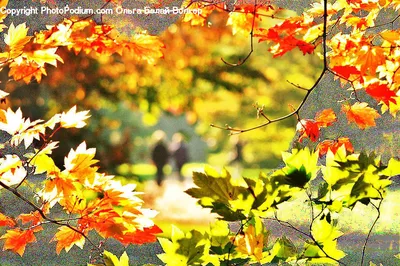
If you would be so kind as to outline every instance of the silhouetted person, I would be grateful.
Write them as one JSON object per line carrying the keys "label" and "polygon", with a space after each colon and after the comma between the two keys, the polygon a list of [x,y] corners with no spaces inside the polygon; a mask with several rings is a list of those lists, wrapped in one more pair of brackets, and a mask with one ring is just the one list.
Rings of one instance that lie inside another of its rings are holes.
{"label": "silhouetted person", "polygon": [[236,163],[240,165],[243,163],[243,142],[241,141],[237,138],[235,141],[235,149],[234,156],[230,163],[232,164]]}
{"label": "silhouetted person", "polygon": [[156,180],[158,185],[161,186],[161,184],[164,178],[164,174],[163,169],[166,164],[167,164],[169,156],[169,153],[167,148],[164,142],[165,137],[165,133],[159,130],[154,133],[155,139],[156,137],[157,142],[152,151],[152,159],[157,169],[157,175]]}
{"label": "silhouetted person", "polygon": [[182,134],[178,133],[175,133],[172,138],[171,151],[172,157],[174,158],[175,164],[176,165],[179,176],[179,180],[183,182],[184,178],[181,171],[184,164],[188,162],[189,160],[188,150],[186,145],[184,142]]}

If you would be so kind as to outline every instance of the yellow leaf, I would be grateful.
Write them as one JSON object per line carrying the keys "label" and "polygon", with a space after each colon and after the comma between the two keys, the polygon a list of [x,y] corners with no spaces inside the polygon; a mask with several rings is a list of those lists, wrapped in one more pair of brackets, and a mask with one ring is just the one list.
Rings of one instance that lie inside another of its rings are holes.
{"label": "yellow leaf", "polygon": [[31,36],[27,36],[28,30],[28,29],[25,24],[26,23],[20,24],[19,24],[16,28],[12,22],[11,24],[7,34],[3,35],[5,36],[4,41],[10,48],[10,56],[13,57],[19,56],[25,45],[29,42],[32,37]]}
{"label": "yellow leaf", "polygon": [[50,49],[40,50],[36,50],[32,53],[27,53],[27,58],[30,60],[34,61],[38,66],[43,67],[46,63],[55,66],[57,66],[57,61],[63,62],[62,58],[58,55],[54,53],[57,51],[57,48],[48,48]]}
{"label": "yellow leaf", "polygon": [[68,155],[64,161],[65,170],[71,173],[74,172],[78,172],[84,170],[89,167],[98,162],[98,160],[93,160],[95,153],[96,149],[92,148],[86,149],[86,143],[82,142],[77,148],[75,151],[71,150]]}

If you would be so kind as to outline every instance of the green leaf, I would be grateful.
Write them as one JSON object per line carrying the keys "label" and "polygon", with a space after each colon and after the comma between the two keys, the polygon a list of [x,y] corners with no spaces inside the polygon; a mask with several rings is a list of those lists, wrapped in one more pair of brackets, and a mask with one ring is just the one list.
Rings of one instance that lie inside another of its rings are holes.
{"label": "green leaf", "polygon": [[178,266],[189,265],[201,265],[203,261],[203,257],[205,254],[205,246],[207,235],[204,235],[196,230],[192,230],[186,234],[182,232],[178,227],[172,226],[171,240],[163,238],[158,238],[159,242],[163,249],[165,253],[157,255],[166,265]]}
{"label": "green leaf", "polygon": [[[317,175],[319,169],[318,162],[318,153],[310,151],[308,147],[298,150],[293,148],[292,153],[285,152],[281,155],[286,166],[283,170],[288,175],[292,175],[291,181],[297,184],[305,184],[306,182],[305,180],[309,181],[315,179]],[[301,177],[301,181],[293,181],[293,175]]]}
{"label": "green leaf", "polygon": [[192,188],[186,191],[186,193],[195,198],[200,199],[199,204],[206,208],[211,208],[213,213],[219,214],[224,220],[231,221],[242,220],[247,217],[243,214],[249,212],[254,201],[249,191],[247,191],[245,187],[234,185],[232,182],[230,174],[224,169],[221,175],[214,170],[207,168],[205,173],[194,172],[192,177],[197,188]]}

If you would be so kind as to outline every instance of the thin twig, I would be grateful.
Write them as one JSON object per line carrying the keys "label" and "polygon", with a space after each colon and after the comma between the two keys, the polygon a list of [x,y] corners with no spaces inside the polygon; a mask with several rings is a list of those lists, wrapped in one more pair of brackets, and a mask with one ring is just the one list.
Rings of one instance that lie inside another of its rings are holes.
{"label": "thin twig", "polygon": [[12,193],[30,206],[40,214],[42,218],[51,223],[56,224],[61,226],[65,226],[72,230],[73,231],[83,236],[90,244],[96,248],[98,247],[91,241],[91,239],[82,232],[74,227],[67,223],[64,223],[58,220],[53,219],[48,217],[47,216],[41,208],[37,207],[37,206],[22,195],[15,189],[11,187],[0,181],[0,186],[4,188]]}
{"label": "thin twig", "polygon": [[378,206],[377,206],[371,202],[371,204],[377,211],[377,216],[372,225],[368,233],[363,246],[362,253],[361,261],[360,266],[362,266],[364,262],[365,256],[365,252],[367,244],[369,240],[371,234],[376,224],[380,217],[380,208],[383,201],[383,196],[379,190],[375,188],[378,193],[379,193],[381,198],[380,199]]}
{"label": "thin twig", "polygon": [[250,50],[246,57],[243,59],[239,60],[239,62],[237,63],[230,63],[226,61],[222,58],[221,59],[224,63],[230,66],[234,66],[234,67],[243,65],[250,57],[254,50],[254,31],[256,14],[257,6],[257,0],[255,0],[253,13],[252,26],[250,33]]}

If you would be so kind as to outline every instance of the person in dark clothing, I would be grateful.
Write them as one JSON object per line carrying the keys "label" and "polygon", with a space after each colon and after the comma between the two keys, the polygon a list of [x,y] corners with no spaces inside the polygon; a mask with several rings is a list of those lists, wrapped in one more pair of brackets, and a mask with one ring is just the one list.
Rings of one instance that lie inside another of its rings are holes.
{"label": "person in dark clothing", "polygon": [[188,162],[189,160],[188,150],[186,145],[184,142],[182,134],[178,133],[175,133],[172,138],[171,153],[173,158],[174,158],[179,177],[179,180],[183,182],[184,178],[181,171],[184,164]]}
{"label": "person in dark clothing", "polygon": [[157,143],[154,147],[152,151],[152,159],[157,169],[157,175],[156,180],[158,185],[161,186],[162,182],[163,181],[165,176],[164,175],[163,169],[166,164],[167,164],[169,157],[169,153],[167,148],[165,144],[164,145],[165,133],[162,131],[156,131],[154,134],[155,138],[157,139]]}

